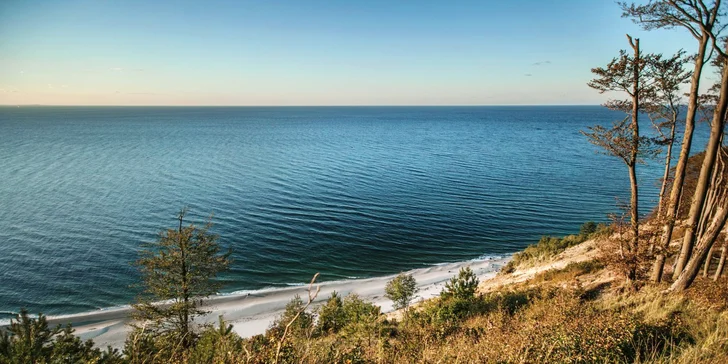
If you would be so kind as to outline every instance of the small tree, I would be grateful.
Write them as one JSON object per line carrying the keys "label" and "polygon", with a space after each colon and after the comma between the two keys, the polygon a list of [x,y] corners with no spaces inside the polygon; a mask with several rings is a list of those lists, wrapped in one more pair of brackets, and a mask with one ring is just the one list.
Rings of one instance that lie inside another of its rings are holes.
{"label": "small tree", "polygon": [[586,239],[597,231],[599,227],[599,225],[593,221],[587,221],[580,226],[579,235],[584,239]]}
{"label": "small tree", "polygon": [[338,332],[346,323],[346,314],[343,307],[343,302],[339,294],[335,290],[328,299],[327,302],[318,309],[318,319],[317,324],[319,331],[323,333]]}
{"label": "small tree", "polygon": [[407,308],[418,291],[415,278],[411,275],[401,273],[387,283],[385,287],[385,297],[393,301],[395,309]]}
{"label": "small tree", "polygon": [[[673,149],[680,112],[682,108],[682,97],[680,93],[680,86],[688,82],[692,73],[684,70],[685,66],[691,59],[684,56],[684,51],[679,51],[674,56],[663,59],[662,55],[657,55],[652,61],[652,65],[655,90],[645,103],[649,118],[655,130],[659,136],[656,140],[657,144],[666,148],[662,181],[659,194],[656,220],[659,225],[666,219],[675,218],[664,214],[667,203],[668,183],[670,179],[670,172],[673,155]],[[649,280],[655,282],[661,281],[663,268],[665,263],[668,246],[662,246],[659,242],[653,241],[650,252],[656,255]]]}
{"label": "small tree", "polygon": [[[639,40],[626,35],[634,55],[630,55],[625,51],[620,51],[620,56],[614,59],[605,67],[594,68],[591,72],[598,76],[587,84],[601,93],[612,92],[620,92],[625,93],[629,96],[629,100],[611,100],[605,106],[611,109],[627,113],[627,117],[621,121],[615,122],[611,128],[606,128],[600,125],[589,127],[587,132],[581,131],[592,143],[604,149],[605,153],[620,158],[628,168],[631,192],[629,212],[632,238],[622,251],[625,261],[635,262],[635,256],[640,250],[639,241],[640,231],[638,195],[638,184],[636,170],[636,165],[645,158],[655,156],[657,152],[651,139],[640,135],[639,125],[639,118],[640,112],[644,111],[643,102],[652,92],[649,80],[650,76],[650,64],[655,55],[642,55]],[[637,266],[632,266],[627,273],[628,282],[636,279]]]}
{"label": "small tree", "polygon": [[135,310],[134,318],[144,323],[144,332],[157,336],[162,335],[179,345],[186,351],[193,345],[195,334],[193,326],[194,317],[208,313],[200,308],[204,298],[208,297],[218,292],[221,284],[215,280],[217,274],[227,269],[230,263],[230,252],[222,253],[216,236],[209,233],[210,221],[201,229],[192,224],[186,227],[182,224],[187,210],[183,209],[178,216],[179,225],[177,229],[169,229],[160,233],[158,241],[147,244],[145,249],[140,252],[140,258],[135,263],[141,272],[144,291],[134,306]]}
{"label": "small tree", "polygon": [[452,277],[450,281],[446,283],[445,288],[441,294],[444,299],[453,298],[461,300],[467,300],[473,298],[479,284],[479,281],[477,277],[470,267],[465,267],[460,269],[458,275],[454,277]]}

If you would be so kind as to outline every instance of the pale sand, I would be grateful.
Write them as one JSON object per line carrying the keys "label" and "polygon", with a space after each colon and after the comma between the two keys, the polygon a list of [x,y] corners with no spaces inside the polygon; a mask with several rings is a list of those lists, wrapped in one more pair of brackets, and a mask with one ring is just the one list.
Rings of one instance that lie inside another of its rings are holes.
{"label": "pale sand", "polygon": [[[234,331],[242,337],[248,337],[263,333],[283,310],[286,304],[297,294],[306,300],[308,285],[284,288],[279,288],[217,296],[210,299],[204,308],[212,312],[201,319],[204,323],[216,323],[220,315],[233,326]],[[49,317],[50,325],[72,323],[78,335],[83,339],[93,339],[97,347],[111,346],[115,348],[122,348],[132,321],[129,317],[131,307],[123,307],[71,315]],[[425,300],[439,295],[446,282],[462,267],[470,266],[482,281],[492,278],[496,273],[510,258],[478,260],[445,264],[418,269],[407,272],[414,275],[420,289],[414,301]],[[392,302],[384,297],[384,286],[393,276],[375,278],[326,282],[320,284],[321,289],[316,302],[325,301],[334,290],[344,296],[350,293],[356,293],[362,298],[381,307],[383,312],[392,312]]]}

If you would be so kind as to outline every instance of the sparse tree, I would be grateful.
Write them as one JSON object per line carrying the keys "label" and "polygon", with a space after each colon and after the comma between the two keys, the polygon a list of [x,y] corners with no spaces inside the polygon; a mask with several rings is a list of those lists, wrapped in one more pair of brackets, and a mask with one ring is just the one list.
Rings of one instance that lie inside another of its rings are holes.
{"label": "sparse tree", "polygon": [[185,208],[178,215],[178,227],[161,232],[158,241],[147,244],[136,263],[141,273],[143,292],[135,306],[134,318],[143,324],[145,332],[153,335],[166,337],[186,351],[193,345],[195,336],[194,318],[208,312],[200,308],[204,299],[218,292],[222,284],[215,280],[216,276],[227,269],[230,263],[230,252],[223,252],[217,241],[217,236],[209,233],[210,221],[202,229],[192,224],[184,226]]}
{"label": "sparse tree", "polygon": [[[613,124],[611,128],[606,128],[600,125],[589,127],[587,132],[581,131],[592,143],[604,149],[605,153],[620,158],[628,167],[631,191],[629,212],[632,238],[630,242],[623,251],[625,261],[637,261],[632,257],[640,252],[639,239],[638,186],[636,170],[637,163],[657,153],[652,140],[640,135],[639,122],[640,111],[645,111],[641,103],[652,92],[649,83],[649,65],[654,55],[643,56],[640,50],[639,40],[626,35],[634,53],[630,55],[625,51],[620,51],[620,56],[614,59],[604,68],[595,68],[591,70],[597,77],[587,84],[601,93],[610,92],[622,92],[629,95],[629,99],[622,101],[617,100],[609,101],[605,106],[611,109],[621,111],[629,114],[626,118]],[[633,266],[628,270],[627,278],[630,282],[636,278],[637,267]]]}
{"label": "sparse tree", "polygon": [[418,291],[415,278],[411,275],[401,273],[388,282],[385,287],[385,297],[393,301],[395,309],[407,309],[410,303]]}

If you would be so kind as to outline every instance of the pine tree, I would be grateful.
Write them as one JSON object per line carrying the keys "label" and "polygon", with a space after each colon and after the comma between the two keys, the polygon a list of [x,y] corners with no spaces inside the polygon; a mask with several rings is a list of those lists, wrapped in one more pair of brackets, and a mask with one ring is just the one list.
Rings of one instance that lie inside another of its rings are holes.
{"label": "pine tree", "polygon": [[142,276],[143,293],[134,306],[136,310],[134,317],[141,322],[146,333],[164,336],[172,342],[177,343],[181,349],[187,350],[193,345],[195,337],[194,317],[208,313],[201,308],[204,299],[218,292],[221,284],[215,280],[218,273],[227,270],[230,263],[230,252],[223,253],[217,241],[217,236],[209,233],[210,222],[200,229],[194,225],[182,226],[186,211],[184,208],[178,215],[179,225],[177,229],[171,229],[161,232],[158,240],[147,245],[136,262]]}

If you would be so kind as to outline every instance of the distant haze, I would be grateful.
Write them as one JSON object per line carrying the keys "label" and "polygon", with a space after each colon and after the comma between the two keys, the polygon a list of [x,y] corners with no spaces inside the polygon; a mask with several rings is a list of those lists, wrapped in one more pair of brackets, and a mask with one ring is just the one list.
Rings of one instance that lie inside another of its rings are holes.
{"label": "distant haze", "polygon": [[641,38],[644,51],[671,53],[683,48],[692,53],[694,40],[681,30],[646,32],[620,16],[620,10],[612,0],[564,0],[549,2],[532,0],[407,2],[375,1],[147,1],[49,0],[39,3],[17,0],[0,1],[0,104],[103,105],[492,105],[515,104],[599,104],[608,98],[586,87],[592,67],[603,66],[626,45],[625,33]]}

